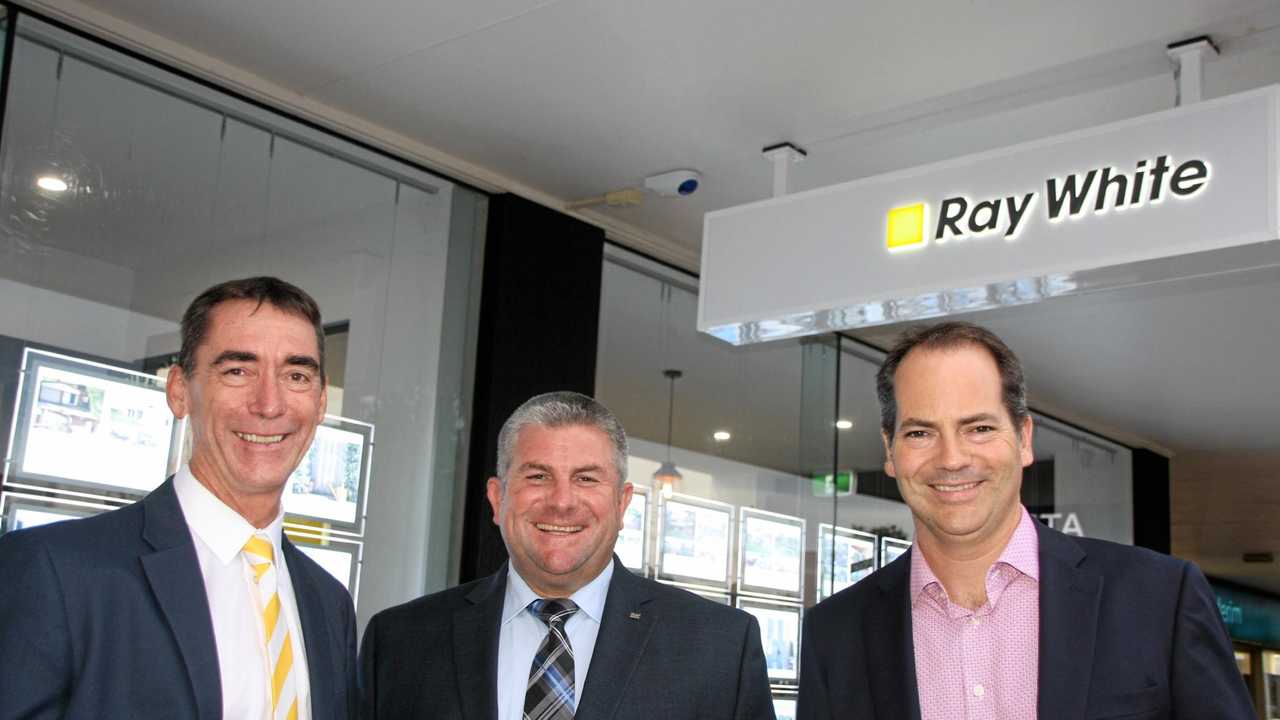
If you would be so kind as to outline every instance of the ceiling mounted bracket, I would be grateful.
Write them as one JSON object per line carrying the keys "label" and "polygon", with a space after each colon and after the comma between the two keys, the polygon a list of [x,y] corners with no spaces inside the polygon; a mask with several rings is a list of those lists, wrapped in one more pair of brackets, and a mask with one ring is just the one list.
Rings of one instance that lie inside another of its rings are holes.
{"label": "ceiling mounted bracket", "polygon": [[807,156],[807,151],[789,142],[785,142],[765,147],[761,153],[773,163],[773,197],[780,197],[788,194],[789,170],[791,165],[803,161]]}
{"label": "ceiling mounted bracket", "polygon": [[1205,56],[1214,57],[1219,56],[1219,50],[1209,36],[1199,36],[1167,45],[1166,53],[1175,62],[1175,79],[1177,90],[1176,106],[1197,103],[1202,99],[1203,73],[1203,63]]}

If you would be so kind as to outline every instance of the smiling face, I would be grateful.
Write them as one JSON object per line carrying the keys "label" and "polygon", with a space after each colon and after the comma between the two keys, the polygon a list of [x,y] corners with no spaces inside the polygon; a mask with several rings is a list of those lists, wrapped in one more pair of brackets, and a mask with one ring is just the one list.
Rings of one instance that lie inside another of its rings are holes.
{"label": "smiling face", "polygon": [[902,496],[914,514],[918,541],[929,547],[950,547],[987,551],[1006,542],[1019,521],[1022,468],[1032,463],[1032,424],[1029,418],[1017,429],[1002,402],[1000,377],[992,355],[980,346],[968,343],[950,349],[916,348],[906,356],[894,375],[898,422],[892,438],[885,437],[886,457],[885,472],[897,479]]}
{"label": "smiling face", "polygon": [[263,527],[276,517],[284,484],[310,446],[317,425],[323,420],[327,393],[320,375],[319,354],[314,327],[304,318],[281,311],[269,303],[233,299],[216,305],[210,313],[206,334],[195,351],[194,372],[189,376],[175,365],[166,388],[170,407],[178,418],[190,415],[193,443],[190,467],[194,476],[224,502],[256,526]]}
{"label": "smiling face", "polygon": [[497,476],[488,481],[487,494],[515,570],[541,597],[567,597],[595,578],[609,563],[633,489],[631,483],[620,483],[610,439],[603,431],[591,426],[549,427],[532,424],[519,429],[505,485]]}

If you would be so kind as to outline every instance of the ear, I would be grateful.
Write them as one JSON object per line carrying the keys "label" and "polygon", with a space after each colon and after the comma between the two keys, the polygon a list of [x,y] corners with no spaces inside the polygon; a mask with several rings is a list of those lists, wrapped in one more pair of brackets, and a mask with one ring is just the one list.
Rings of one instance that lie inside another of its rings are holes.
{"label": "ear", "polygon": [[181,419],[187,415],[189,410],[189,389],[185,375],[180,365],[176,364],[170,367],[166,381],[165,391],[167,403],[173,414],[176,418]]}
{"label": "ear", "polygon": [[896,478],[897,474],[894,466],[891,440],[888,434],[882,431],[881,436],[885,452],[884,471],[886,475]]}
{"label": "ear", "polygon": [[327,397],[328,383],[327,378],[321,392],[318,412],[317,425],[323,422],[327,412]]}
{"label": "ear", "polygon": [[486,494],[492,509],[494,524],[501,525],[500,519],[503,490],[501,480],[497,477],[490,477],[487,483]]}
{"label": "ear", "polygon": [[1029,466],[1034,462],[1033,441],[1033,422],[1029,413],[1024,420],[1020,429],[1019,444],[1020,457],[1023,467]]}
{"label": "ear", "polygon": [[634,485],[630,482],[625,482],[622,487],[622,491],[620,494],[620,503],[618,509],[620,520],[623,516],[630,503],[634,493]]}

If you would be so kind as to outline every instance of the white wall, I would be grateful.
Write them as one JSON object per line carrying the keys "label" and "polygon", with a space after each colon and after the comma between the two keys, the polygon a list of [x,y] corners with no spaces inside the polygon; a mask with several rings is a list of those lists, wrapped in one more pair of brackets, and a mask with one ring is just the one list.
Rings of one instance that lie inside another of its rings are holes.
{"label": "white wall", "polygon": [[[177,332],[177,323],[126,309],[24,284],[0,277],[0,334],[112,359],[125,363],[145,358],[148,339]],[[85,277],[114,277],[124,284],[132,282],[132,273],[126,269],[79,257],[84,264]]]}

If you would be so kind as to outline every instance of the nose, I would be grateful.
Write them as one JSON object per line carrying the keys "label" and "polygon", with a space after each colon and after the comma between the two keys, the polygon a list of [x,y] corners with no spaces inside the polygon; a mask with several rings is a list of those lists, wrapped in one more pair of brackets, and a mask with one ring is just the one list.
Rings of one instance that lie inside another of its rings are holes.
{"label": "nose", "polygon": [[572,479],[561,477],[555,480],[546,499],[548,506],[552,509],[558,511],[566,511],[572,509],[577,498],[573,490]]}
{"label": "nose", "polygon": [[285,409],[284,392],[278,379],[268,373],[264,373],[258,377],[251,390],[252,394],[249,404],[249,409],[253,414],[266,418],[273,418],[282,415]]}
{"label": "nose", "polygon": [[970,465],[971,457],[963,441],[957,434],[947,433],[942,433],[940,437],[939,456],[939,463],[942,468],[948,471],[959,471]]}

